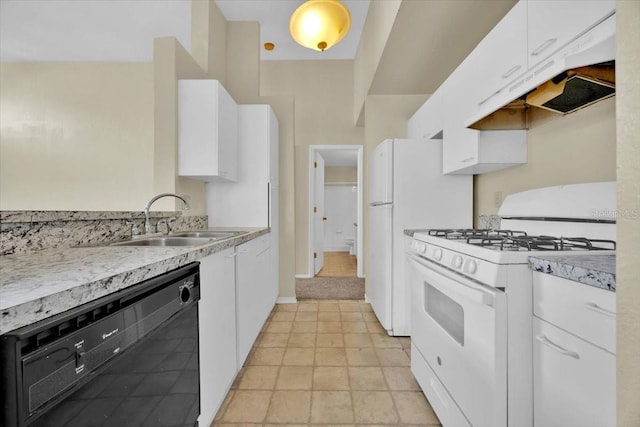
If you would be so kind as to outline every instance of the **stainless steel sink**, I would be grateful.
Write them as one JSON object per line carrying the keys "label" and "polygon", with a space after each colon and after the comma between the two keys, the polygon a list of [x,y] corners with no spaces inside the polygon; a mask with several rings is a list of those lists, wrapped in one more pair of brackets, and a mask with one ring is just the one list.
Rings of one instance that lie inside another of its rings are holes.
{"label": "stainless steel sink", "polygon": [[166,247],[175,246],[197,246],[211,243],[217,239],[202,237],[175,237],[171,236],[169,237],[153,237],[142,239],[138,239],[112,244],[109,246],[168,246]]}
{"label": "stainless steel sink", "polygon": [[194,231],[178,232],[171,235],[177,237],[202,238],[209,238],[218,240],[223,239],[229,238],[237,235],[247,233],[244,231],[224,231],[202,230]]}

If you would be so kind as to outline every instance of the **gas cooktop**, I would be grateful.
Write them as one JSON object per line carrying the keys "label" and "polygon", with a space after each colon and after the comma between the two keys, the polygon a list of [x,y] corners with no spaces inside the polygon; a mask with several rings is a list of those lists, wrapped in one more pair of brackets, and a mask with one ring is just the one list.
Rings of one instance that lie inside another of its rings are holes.
{"label": "gas cooktop", "polygon": [[560,237],[541,235],[528,235],[525,231],[509,230],[471,229],[432,229],[427,231],[429,236],[438,237],[450,240],[458,240],[472,245],[500,251],[566,251],[615,250],[616,246],[615,241],[598,239],[591,239],[583,237]]}

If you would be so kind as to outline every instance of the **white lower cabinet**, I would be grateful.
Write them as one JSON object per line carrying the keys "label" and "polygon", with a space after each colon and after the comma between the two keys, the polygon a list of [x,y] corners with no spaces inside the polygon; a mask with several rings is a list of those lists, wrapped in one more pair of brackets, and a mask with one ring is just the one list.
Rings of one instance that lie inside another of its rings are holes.
{"label": "white lower cabinet", "polygon": [[534,272],[533,281],[534,312],[533,327],[534,423],[536,427],[565,427],[569,426],[592,427],[614,427],[616,423],[616,365],[615,344],[615,293],[544,273]]}
{"label": "white lower cabinet", "polygon": [[569,426],[592,427],[615,427],[616,390],[615,373],[616,356],[554,326],[534,317],[534,426],[539,427],[565,427]]}
{"label": "white lower cabinet", "polygon": [[235,248],[232,247],[204,258],[200,260],[201,298],[199,305],[199,320],[201,412],[199,420],[200,425],[207,426],[211,424],[235,378],[237,372],[236,331],[236,276]]}
{"label": "white lower cabinet", "polygon": [[199,343],[201,406],[200,425],[205,426],[211,425],[238,372],[242,367],[250,350],[275,304],[279,288],[271,286],[274,260],[271,254],[270,234],[265,234],[242,244],[210,255],[200,260],[201,299],[199,303]]}
{"label": "white lower cabinet", "polygon": [[237,254],[236,286],[238,345],[237,364],[238,370],[242,367],[256,339],[275,304],[277,293],[272,285],[272,262],[270,242],[270,236],[266,234],[245,243],[237,247]]}

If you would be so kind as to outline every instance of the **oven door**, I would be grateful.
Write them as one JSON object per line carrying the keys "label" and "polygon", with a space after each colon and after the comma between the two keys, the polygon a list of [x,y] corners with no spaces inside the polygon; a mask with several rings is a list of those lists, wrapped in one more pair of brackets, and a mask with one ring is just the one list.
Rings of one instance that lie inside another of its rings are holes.
{"label": "oven door", "polygon": [[413,254],[407,254],[409,267],[408,278],[411,291],[411,301],[412,340],[419,352],[432,369],[472,426],[477,427],[498,427],[507,425],[506,294],[498,289],[483,286],[439,265]]}

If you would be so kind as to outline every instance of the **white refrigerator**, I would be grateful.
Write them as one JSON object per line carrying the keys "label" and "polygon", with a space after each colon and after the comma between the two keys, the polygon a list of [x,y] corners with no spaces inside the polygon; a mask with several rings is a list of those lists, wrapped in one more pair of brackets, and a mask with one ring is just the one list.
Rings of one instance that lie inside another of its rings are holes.
{"label": "white refrigerator", "polygon": [[405,281],[405,242],[409,240],[404,233],[405,229],[450,228],[470,227],[472,223],[472,175],[442,175],[442,140],[430,140],[388,139],[380,143],[372,153],[369,165],[369,207],[367,260],[367,297],[378,319],[390,336],[409,336],[411,332],[409,306],[409,290]]}

